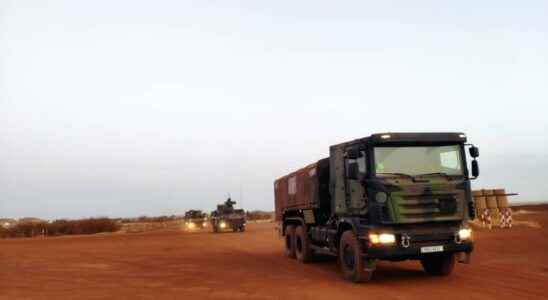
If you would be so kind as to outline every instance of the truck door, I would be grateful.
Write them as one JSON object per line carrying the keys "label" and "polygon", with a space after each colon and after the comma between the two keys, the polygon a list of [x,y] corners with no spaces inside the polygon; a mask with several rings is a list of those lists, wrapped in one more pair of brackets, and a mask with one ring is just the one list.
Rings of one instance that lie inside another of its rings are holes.
{"label": "truck door", "polygon": [[362,214],[367,212],[367,197],[365,189],[363,185],[363,181],[366,175],[366,151],[360,151],[358,157],[354,159],[350,158],[345,158],[345,185],[346,201],[349,212]]}

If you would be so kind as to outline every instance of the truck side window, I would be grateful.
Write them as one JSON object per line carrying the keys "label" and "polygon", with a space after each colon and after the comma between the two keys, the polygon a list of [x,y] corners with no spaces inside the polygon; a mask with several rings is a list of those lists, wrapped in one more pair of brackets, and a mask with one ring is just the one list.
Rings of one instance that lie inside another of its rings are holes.
{"label": "truck side window", "polygon": [[288,194],[291,195],[295,195],[297,191],[296,176],[293,176],[288,179]]}
{"label": "truck side window", "polygon": [[345,159],[345,172],[347,179],[349,175],[349,165],[353,163],[356,163],[357,160],[353,159]]}
{"label": "truck side window", "polygon": [[357,160],[359,171],[362,176],[365,176],[367,172],[366,161],[366,155],[365,151],[360,151],[361,155]]}

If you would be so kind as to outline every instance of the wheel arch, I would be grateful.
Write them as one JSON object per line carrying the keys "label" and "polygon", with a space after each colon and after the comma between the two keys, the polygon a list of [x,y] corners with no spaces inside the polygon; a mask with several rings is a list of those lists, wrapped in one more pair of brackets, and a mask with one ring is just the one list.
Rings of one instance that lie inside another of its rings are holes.
{"label": "wheel arch", "polygon": [[300,226],[306,226],[303,214],[301,210],[288,210],[283,213],[282,222],[282,234],[284,237],[286,233],[286,229],[288,225],[294,225],[295,227]]}
{"label": "wheel arch", "polygon": [[353,231],[356,236],[358,236],[358,233],[356,229],[356,226],[352,220],[343,219],[339,221],[337,226],[336,243],[337,249],[338,247],[340,242],[341,236],[342,238],[343,233],[349,230]]}

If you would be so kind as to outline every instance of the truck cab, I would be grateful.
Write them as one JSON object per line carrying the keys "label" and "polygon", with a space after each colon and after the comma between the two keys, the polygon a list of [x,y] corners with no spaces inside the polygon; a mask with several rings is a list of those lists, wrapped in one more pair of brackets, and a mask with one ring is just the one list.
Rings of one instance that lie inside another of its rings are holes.
{"label": "truck cab", "polygon": [[[467,220],[474,218],[470,181],[480,175],[477,160],[479,150],[466,142],[466,136],[462,133],[382,133],[330,147],[330,156],[308,167],[308,174],[315,174],[317,178],[299,176],[299,171],[286,178],[289,191],[293,180],[297,182],[294,190],[303,190],[309,193],[296,193],[293,206],[277,192],[276,209],[280,212],[281,232],[286,238],[286,252],[291,256],[293,250],[297,258],[305,256],[301,261],[310,261],[307,257],[317,253],[338,255],[344,278],[357,282],[371,279],[377,260],[397,261],[411,259],[420,260],[426,272],[435,275],[448,275],[452,271],[455,261],[469,264],[473,245],[471,229],[467,227]],[[466,155],[467,151],[472,159],[470,171]],[[282,186],[283,180],[276,183]]]}

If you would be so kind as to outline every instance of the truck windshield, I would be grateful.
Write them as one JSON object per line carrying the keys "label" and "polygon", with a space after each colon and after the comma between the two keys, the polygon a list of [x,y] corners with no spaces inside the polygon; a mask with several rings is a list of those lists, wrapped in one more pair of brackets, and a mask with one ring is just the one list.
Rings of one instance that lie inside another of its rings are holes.
{"label": "truck windshield", "polygon": [[408,175],[412,176],[423,175],[437,175],[435,174],[454,176],[463,174],[461,153],[459,145],[451,145],[447,146],[421,146],[399,147],[376,147],[374,151],[375,159],[375,171],[378,176],[389,175]]}

